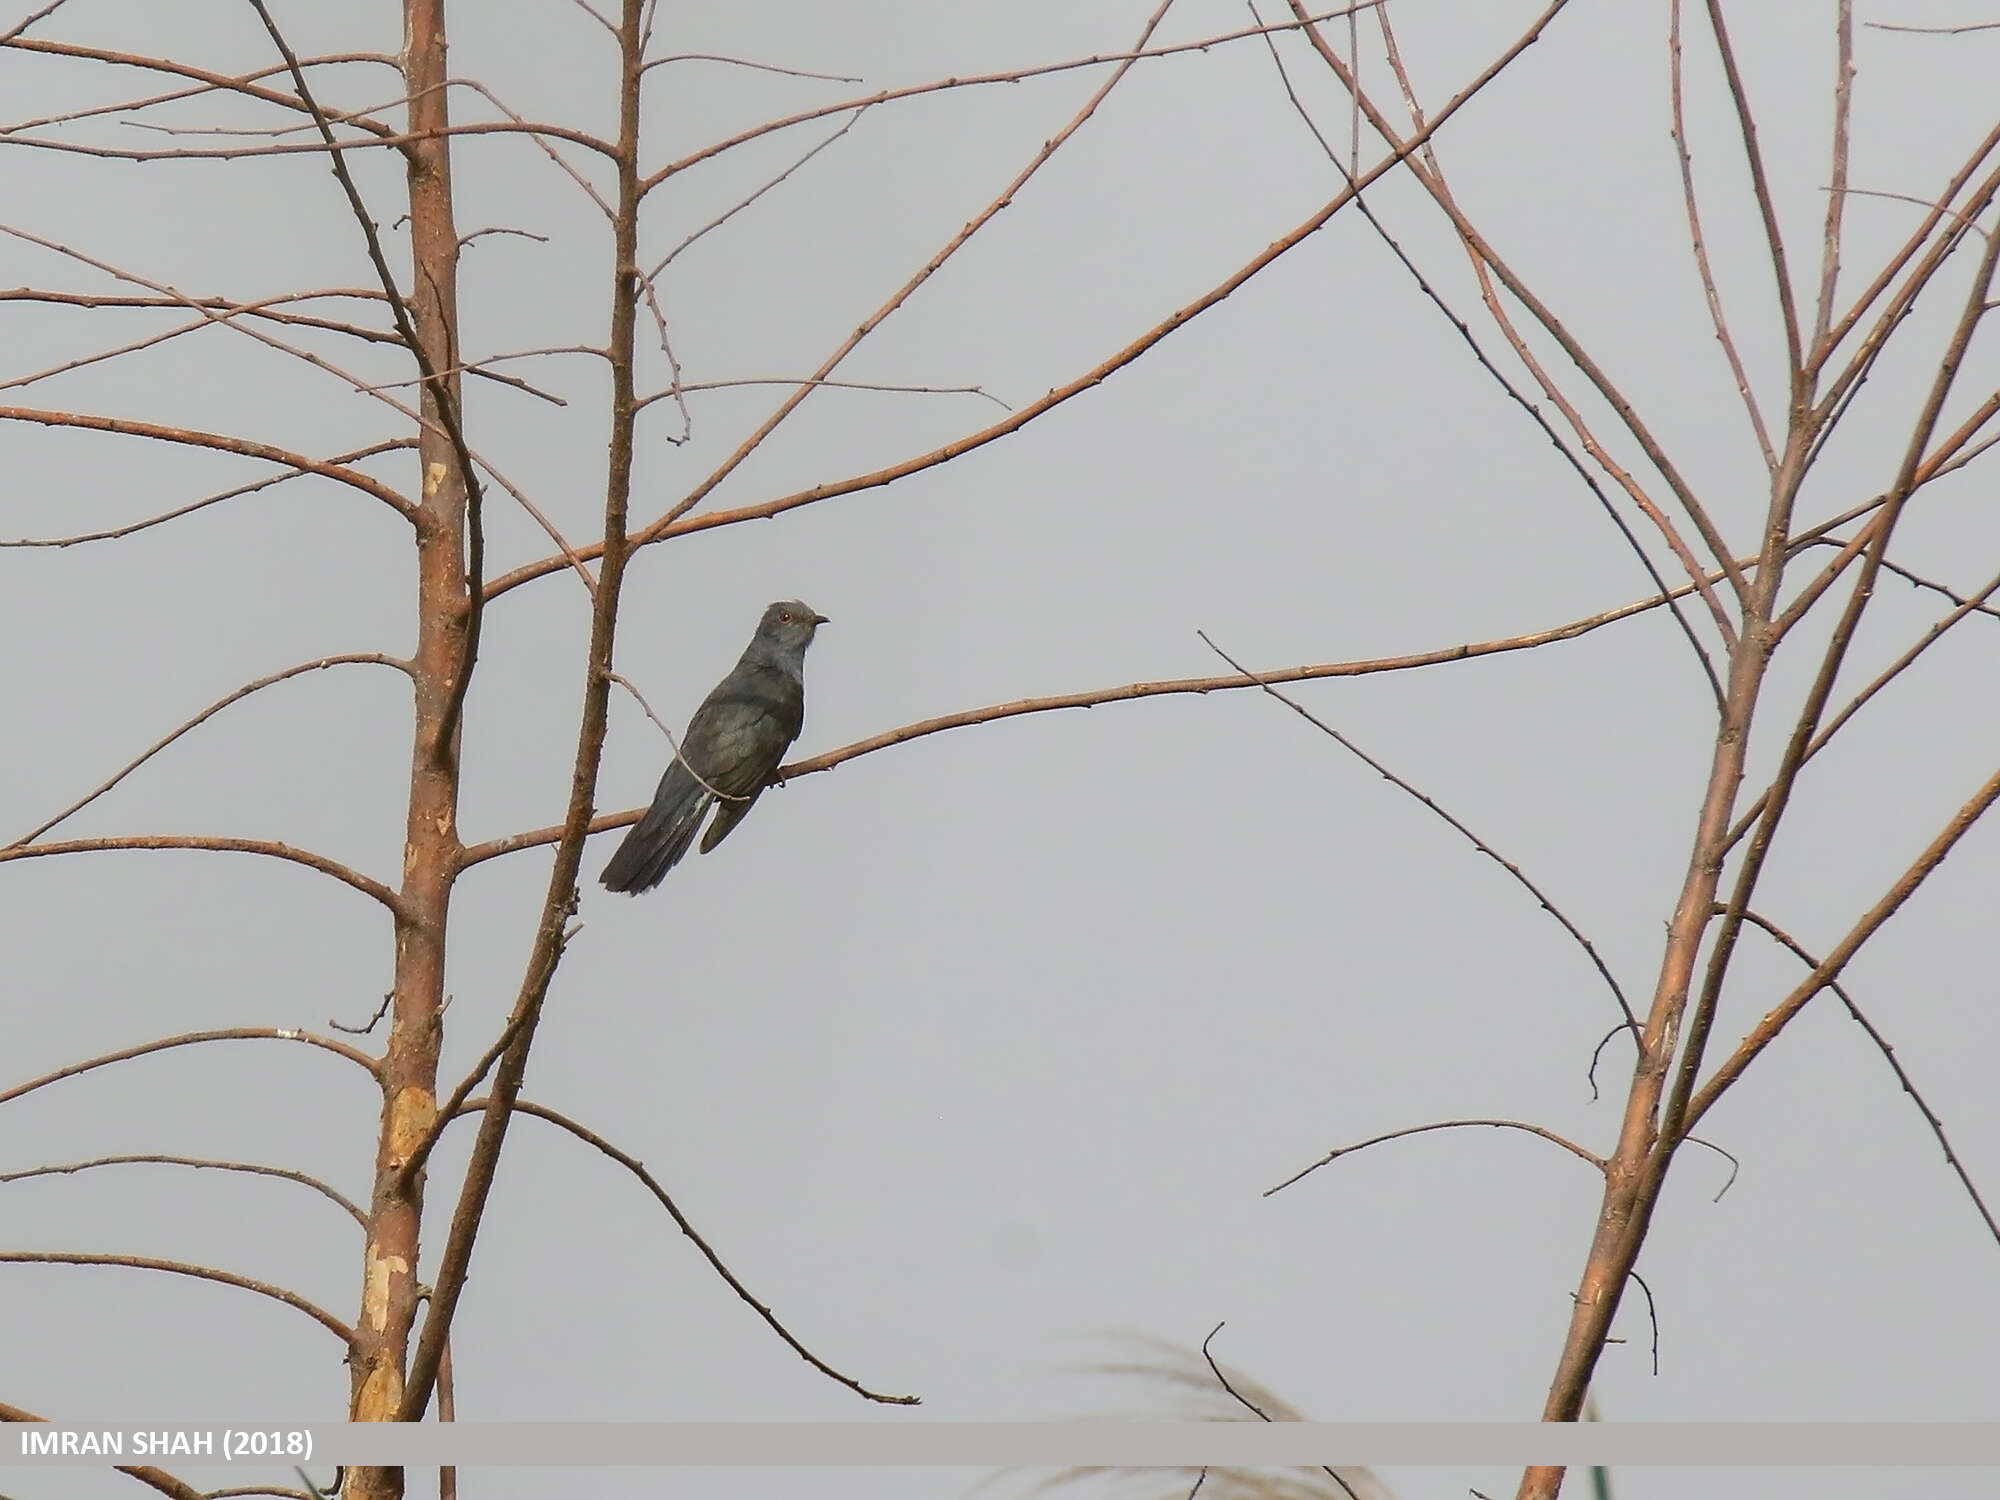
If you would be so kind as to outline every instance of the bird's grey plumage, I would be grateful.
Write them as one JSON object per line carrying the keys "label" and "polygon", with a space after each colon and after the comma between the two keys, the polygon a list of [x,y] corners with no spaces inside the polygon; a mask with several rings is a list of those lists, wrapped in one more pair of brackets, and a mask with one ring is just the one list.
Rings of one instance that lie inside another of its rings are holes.
{"label": "bird's grey plumage", "polygon": [[769,604],[756,632],[734,669],[713,689],[694,714],[681,741],[680,752],[664,773],[650,807],[607,863],[599,881],[610,890],[635,894],[653,888],[684,855],[710,806],[720,805],[700,848],[708,853],[747,815],[801,730],[804,710],[803,660],[818,625],[827,619],[797,600]]}

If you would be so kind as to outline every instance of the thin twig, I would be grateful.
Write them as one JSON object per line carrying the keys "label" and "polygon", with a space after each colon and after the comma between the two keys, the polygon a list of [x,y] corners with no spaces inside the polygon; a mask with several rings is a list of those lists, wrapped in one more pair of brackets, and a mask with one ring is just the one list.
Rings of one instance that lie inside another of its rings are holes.
{"label": "thin twig", "polygon": [[1730,1164],[1729,1176],[1710,1201],[1718,1204],[1737,1178],[1740,1168],[1740,1161],[1732,1153],[1704,1138],[1689,1134],[1682,1138],[1688,1143],[1701,1146],[1725,1158]]}
{"label": "thin twig", "polygon": [[[574,1120],[550,1108],[517,1097],[514,1111],[544,1120],[598,1150],[636,1176],[729,1287],[802,1359],[831,1379],[871,1401],[885,1404],[918,1405],[922,1398],[875,1392],[826,1363],[803,1345],[733,1273],[642,1162]],[[485,1109],[486,1099],[464,1101],[456,1107],[455,1115],[473,1114]]]}
{"label": "thin twig", "polygon": [[709,233],[721,226],[782,184],[814,158],[850,132],[867,111],[868,106],[861,106],[834,131],[774,176],[718,215],[682,238],[642,277],[649,285],[683,252]]}
{"label": "thin twig", "polygon": [[[1273,1420],[1264,1410],[1236,1389],[1210,1352],[1210,1344],[1226,1324],[1219,1321],[1203,1341],[1200,1351],[1217,1380],[1228,1394],[1264,1422],[1269,1423]],[[1322,1469],[1351,1500],[1360,1500],[1354,1490],[1331,1466],[1321,1465]]]}
{"label": "thin twig", "polygon": [[0,1174],[0,1184],[56,1175],[68,1175],[108,1166],[142,1164],[160,1164],[273,1177],[305,1185],[323,1195],[365,1226],[365,1216],[358,1206],[324,1181],[298,1170],[253,1163],[165,1154],[124,1154],[99,1157],[75,1162],[34,1167]]}
{"label": "thin twig", "polygon": [[[828,379],[811,383],[825,388],[903,394],[976,395],[1011,413],[1014,406],[979,386],[934,386]],[[642,410],[660,401],[686,394],[727,389],[778,385],[795,387],[806,382],[798,378],[764,377],[684,383],[678,383],[639,399],[635,405]]]}
{"label": "thin twig", "polygon": [[1516,863],[1508,859],[1428,795],[1390,769],[1347,737],[1221,649],[1203,630],[1196,633],[1221,658],[1264,691],[1325,734],[1390,783],[1429,809],[1482,853],[1499,865],[1547,911],[1582,949],[1609,988],[1628,1025],[1638,1026],[1627,997],[1593,942],[1581,930]]}
{"label": "thin twig", "polygon": [[1901,908],[1950,853],[1960,839],[2000,797],[2000,772],[1996,772],[1975,792],[1881,898],[1849,930],[1794,990],[1768,1012],[1691,1098],[1677,1125],[1682,1133],[1691,1128],[1810,1000],[1834,981],[1861,947]]}
{"label": "thin twig", "polygon": [[708,794],[718,799],[733,802],[753,802],[761,791],[741,795],[725,793],[712,786],[687,759],[676,736],[654,710],[641,692],[622,674],[613,671],[607,674],[611,680],[624,688],[634,698],[645,713],[668,741],[673,757]]}
{"label": "thin twig", "polygon": [[1804,395],[1805,354],[1784,243],[1762,157],[1755,120],[1744,81],[1740,75],[1720,0],[1705,0],[1711,28],[1738,121],[1744,151],[1774,273],[1776,292],[1784,328],[1792,388],[1796,396]]}
{"label": "thin twig", "polygon": [[0,849],[0,863],[87,852],[160,851],[194,851],[251,854],[297,864],[331,877],[376,900],[395,915],[403,908],[397,893],[380,882],[326,856],[275,841],[220,836],[178,835],[126,835],[72,840],[30,845],[15,844]]}
{"label": "thin twig", "polygon": [[351,1347],[354,1340],[353,1330],[338,1318],[287,1288],[216,1268],[181,1261],[139,1256],[85,1252],[12,1250],[0,1249],[0,1263],[61,1265],[133,1269],[160,1272],[237,1288],[283,1303],[310,1316]]}
{"label": "thin twig", "polygon": [[[1918,1090],[1891,1043],[1862,1011],[1848,990],[1836,979],[1826,985],[1842,1002],[1852,1018],[1860,1025],[1894,1072],[1903,1090],[1908,1094],[1930,1128],[1945,1157],[1996,1243],[2000,1245],[2000,1226],[1951,1143],[1940,1118]],[[1746,913],[1745,920],[1764,931],[1811,969],[1818,970],[1820,963],[1786,931],[1754,911]]]}
{"label": "thin twig", "polygon": [[1652,1337],[1651,1351],[1652,1365],[1652,1373],[1656,1378],[1659,1374],[1659,1328],[1655,1300],[1649,1286],[1641,1275],[1635,1270],[1628,1269],[1627,1276],[1640,1287],[1646,1298]]}
{"label": "thin twig", "polygon": [[330,1028],[352,1035],[370,1035],[386,1014],[393,1002],[395,993],[393,988],[384,993],[382,1000],[367,1022],[360,1026],[349,1026],[329,1018],[327,1023]]}
{"label": "thin twig", "polygon": [[141,438],[235,454],[279,465],[299,473],[308,473],[335,480],[379,500],[409,520],[415,516],[415,507],[393,488],[358,471],[333,463],[323,462],[258,441],[222,434],[101,415],[6,406],[0,406],[0,421],[17,421],[49,426],[69,427]]}
{"label": "thin twig", "polygon": [[30,844],[120,784],[127,777],[165,748],[226,708],[267,687],[310,672],[319,672],[334,666],[360,664],[388,666],[408,674],[409,668],[405,660],[371,652],[330,656],[295,665],[243,685],[180,724],[98,786],[4,848],[13,850]]}
{"label": "thin twig", "polygon": [[[122,539],[176,520],[227,500],[262,491],[301,476],[308,471],[294,468],[286,471],[210,494],[167,511],[121,526],[61,537],[0,540],[0,548],[63,548],[101,541]],[[348,465],[360,459],[415,447],[415,439],[398,438],[383,441],[330,458],[324,462],[337,466]]]}
{"label": "thin twig", "polygon": [[244,1040],[273,1040],[301,1043],[327,1051],[354,1063],[374,1078],[378,1073],[377,1061],[364,1053],[337,1040],[290,1028],[240,1027],[191,1032],[158,1039],[70,1064],[0,1092],[0,1106],[50,1085],[104,1067],[170,1049],[213,1042]]}
{"label": "thin twig", "polygon": [[1836,70],[1835,75],[1829,197],[1823,231],[1820,287],[1810,345],[1809,364],[1816,368],[1826,352],[1832,320],[1840,266],[1844,208],[1847,195],[1851,152],[1852,91],[1855,68],[1853,53],[1854,30],[1852,0],[1837,0],[1835,23]]}
{"label": "thin twig", "polygon": [[1527,1133],[1551,1142],[1592,1165],[1601,1173],[1606,1167],[1605,1161],[1585,1148],[1550,1130],[1531,1123],[1499,1118],[1467,1118],[1433,1122],[1388,1132],[1348,1146],[1338,1147],[1262,1193],[1262,1197],[1269,1197],[1334,1161],[1373,1146],[1406,1137],[1441,1130],[1472,1127],[1508,1129]]}
{"label": "thin twig", "polygon": [[642,69],[642,73],[655,68],[682,61],[707,61],[727,64],[748,69],[781,75],[826,81],[857,83],[864,81],[862,77],[789,68],[767,63],[711,53],[680,53],[649,60]]}
{"label": "thin twig", "polygon": [[[1710,260],[1702,227],[1685,122],[1681,0],[1672,0],[1669,9],[1670,136],[1675,146],[1694,260],[1717,341],[1725,354],[1768,471],[1775,474],[1779,465],[1756,395],[1729,328]],[[1837,219],[1833,219],[1828,233],[1837,235]],[[1838,126],[1843,144],[1845,124],[1843,117]],[[1829,305],[1825,317],[1832,317]]]}

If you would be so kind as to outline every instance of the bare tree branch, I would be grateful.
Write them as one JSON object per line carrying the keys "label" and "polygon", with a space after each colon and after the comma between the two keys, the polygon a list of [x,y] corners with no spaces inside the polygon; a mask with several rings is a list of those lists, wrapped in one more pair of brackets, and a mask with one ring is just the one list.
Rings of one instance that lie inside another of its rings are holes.
{"label": "bare tree branch", "polygon": [[43,1166],[0,1173],[0,1184],[56,1175],[67,1175],[110,1166],[140,1164],[162,1164],[273,1177],[305,1185],[320,1193],[348,1213],[357,1223],[365,1225],[365,1216],[357,1205],[322,1180],[294,1169],[245,1162],[164,1154],[125,1154],[99,1157],[70,1163]]}
{"label": "bare tree branch", "polygon": [[0,421],[16,421],[105,432],[236,454],[337,481],[381,501],[406,519],[414,518],[414,506],[395,490],[365,474],[338,464],[324,462],[250,439],[107,416],[6,406],[0,406]]}
{"label": "bare tree branch", "polygon": [[347,653],[301,663],[244,684],[176,727],[98,786],[4,848],[17,849],[30,844],[109,791],[162,750],[227,707],[267,687],[300,675],[341,665],[364,664],[387,666],[409,674],[406,661],[379,653]]}
{"label": "bare tree branch", "polygon": [[[1950,1141],[1940,1118],[1921,1094],[1888,1040],[1861,1010],[1849,991],[1836,979],[1829,979],[1825,986],[1836,995],[1883,1056],[1931,1130],[1947,1161],[1996,1243],[2000,1245],[2000,1226]],[[1746,913],[1746,921],[1760,928],[1816,973],[1822,964],[1784,930],[1754,911]]]}
{"label": "bare tree branch", "polygon": [[1550,1141],[1590,1164],[1601,1173],[1607,1168],[1605,1161],[1585,1148],[1543,1127],[1526,1122],[1494,1118],[1449,1120],[1402,1128],[1350,1145],[1337,1148],[1262,1193],[1268,1198],[1331,1162],[1375,1145],[1414,1135],[1441,1130],[1472,1127],[1487,1127],[1520,1131]]}
{"label": "bare tree branch", "polygon": [[353,1331],[345,1323],[289,1289],[219,1269],[186,1262],[150,1257],[84,1252],[9,1250],[0,1249],[0,1263],[62,1265],[121,1268],[161,1272],[238,1288],[282,1303],[307,1314],[350,1346],[353,1341]]}
{"label": "bare tree branch", "polygon": [[[829,1365],[803,1345],[733,1273],[642,1162],[569,1117],[529,1100],[516,1098],[513,1110],[544,1120],[598,1150],[637,1177],[735,1294],[752,1309],[796,1354],[822,1374],[873,1402],[900,1405],[920,1405],[920,1397],[884,1394],[871,1389]],[[444,1119],[483,1111],[487,1100],[460,1101]]]}
{"label": "bare tree branch", "polygon": [[377,1061],[359,1050],[337,1040],[290,1028],[238,1027],[191,1032],[158,1039],[71,1064],[0,1092],[0,1106],[60,1081],[135,1058],[190,1045],[239,1040],[271,1040],[301,1043],[333,1053],[359,1066],[373,1078],[378,1075]]}
{"label": "bare tree branch", "polygon": [[190,851],[244,853],[288,861],[327,875],[375,899],[394,915],[402,909],[398,895],[382,883],[326,856],[275,841],[219,836],[183,835],[126,835],[61,841],[34,845],[16,844],[0,848],[0,863],[78,853],[124,851]]}
{"label": "bare tree branch", "polygon": [[1235,660],[1203,632],[1198,632],[1203,642],[1250,681],[1326,735],[1396,787],[1422,804],[1509,874],[1550,914],[1587,956],[1611,992],[1628,1026],[1636,1028],[1638,1024],[1625,994],[1593,942],[1578,927],[1518,865],[1501,854],[1427,794],[1397,774],[1330,725]]}

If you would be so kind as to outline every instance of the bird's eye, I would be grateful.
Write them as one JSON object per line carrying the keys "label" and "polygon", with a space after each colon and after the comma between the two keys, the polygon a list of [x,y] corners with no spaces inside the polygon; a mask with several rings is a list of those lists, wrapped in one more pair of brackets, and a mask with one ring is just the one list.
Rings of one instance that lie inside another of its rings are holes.
{"label": "bird's eye", "polygon": [[780,613],[779,617],[781,622],[788,623],[792,620],[792,615],[788,610]]}

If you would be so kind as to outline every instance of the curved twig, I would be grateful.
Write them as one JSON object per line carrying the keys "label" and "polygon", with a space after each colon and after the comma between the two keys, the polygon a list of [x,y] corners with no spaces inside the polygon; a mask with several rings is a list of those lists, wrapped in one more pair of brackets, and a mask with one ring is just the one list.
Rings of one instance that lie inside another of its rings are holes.
{"label": "curved twig", "polygon": [[[1210,1344],[1226,1324],[1219,1321],[1202,1342],[1201,1353],[1217,1380],[1231,1397],[1267,1424],[1273,1421],[1270,1415],[1236,1388],[1210,1353]],[[1360,1500],[1354,1490],[1333,1467],[1322,1465],[1322,1469],[1351,1500]],[[1197,1481],[1196,1490],[1201,1487]]]}
{"label": "curved twig", "polygon": [[[216,492],[161,513],[121,526],[56,538],[32,538],[0,541],[0,548],[63,548],[100,541],[121,539],[182,518],[227,500],[258,492],[300,476],[307,471],[294,468],[278,474]],[[415,439],[399,438],[388,440],[336,456],[326,462],[343,467],[365,457],[416,447]]]}
{"label": "curved twig", "polygon": [[0,1250],[0,1263],[90,1266],[156,1271],[238,1288],[282,1303],[308,1315],[351,1347],[354,1339],[353,1330],[338,1318],[289,1289],[219,1269],[186,1262],[149,1257],[83,1252]]}
{"label": "curved twig", "polygon": [[338,464],[323,462],[257,441],[228,435],[99,415],[7,406],[0,408],[0,420],[77,428],[130,436],[236,454],[335,480],[383,502],[406,519],[413,519],[417,509],[396,490],[364,473]]}
{"label": "curved twig", "polygon": [[1640,1287],[1646,1298],[1652,1337],[1651,1351],[1652,1361],[1652,1374],[1657,1377],[1659,1373],[1659,1328],[1655,1300],[1649,1286],[1641,1275],[1635,1269],[1628,1269],[1627,1276]]}
{"label": "curved twig", "polygon": [[1262,1197],[1269,1197],[1338,1159],[1375,1145],[1414,1135],[1453,1128],[1482,1127],[1506,1129],[1527,1133],[1552,1142],[1603,1172],[1606,1165],[1604,1160],[1581,1146],[1545,1128],[1531,1123],[1499,1118],[1469,1118],[1435,1122],[1399,1129],[1347,1146],[1339,1147],[1262,1193]]}
{"label": "curved twig", "polygon": [[387,886],[328,857],[279,842],[235,837],[188,835],[128,835],[60,841],[33,845],[10,845],[0,849],[0,862],[87,852],[137,851],[191,851],[245,853],[288,861],[329,876],[375,899],[395,915],[402,911],[400,897]]}
{"label": "curved twig", "polygon": [[[729,1287],[802,1359],[831,1379],[871,1401],[885,1404],[918,1405],[920,1397],[883,1394],[869,1389],[816,1356],[785,1328],[768,1306],[756,1299],[699,1233],[643,1163],[575,1121],[547,1107],[518,1098],[513,1102],[516,1113],[534,1116],[560,1128],[618,1163],[640,1180]],[[484,1111],[487,1100],[478,1099],[461,1102],[454,1112],[457,1117]]]}
{"label": "curved twig", "polygon": [[1710,1201],[1718,1203],[1735,1181],[1740,1170],[1740,1162],[1736,1156],[1725,1149],[1706,1139],[1691,1134],[1683,1137],[1684,1141],[1701,1146],[1724,1157],[1730,1164],[1730,1172],[1728,1178]]}
{"label": "curved twig", "polygon": [[0,1106],[57,1082],[110,1065],[169,1049],[218,1041],[251,1040],[275,1040],[301,1043],[322,1049],[358,1065],[372,1077],[378,1076],[377,1061],[363,1052],[337,1040],[289,1028],[243,1027],[205,1030],[158,1039],[71,1064],[0,1092]]}
{"label": "curved twig", "polygon": [[[1947,1137],[1943,1123],[1919,1091],[1896,1054],[1894,1048],[1859,1007],[1848,990],[1836,979],[1826,985],[1842,1002],[1852,1018],[1862,1027],[1884,1058],[1934,1134],[1946,1160],[1961,1183],[1996,1243],[2000,1243],[2000,1226]],[[1745,913],[1744,920],[1764,931],[1812,970],[1820,968],[1817,960],[1783,929],[1753,910]]]}
{"label": "curved twig", "polygon": [[215,702],[171,731],[97,787],[6,847],[10,849],[28,845],[112,789],[152,757],[222,710],[260,690],[293,677],[339,665],[370,664],[389,666],[408,673],[407,662],[379,653],[350,653],[322,658],[295,665],[246,684]]}
{"label": "curved twig", "polygon": [[1425,806],[1504,870],[1552,916],[1585,953],[1611,991],[1627,1025],[1635,1029],[1638,1025],[1628,1000],[1594,943],[1521,869],[1423,791],[1400,776],[1333,727],[1244,666],[1214,643],[1203,630],[1196,633],[1215,653],[1268,694],[1313,725],[1393,785]]}
{"label": "curved twig", "polygon": [[365,1228],[366,1219],[361,1209],[344,1195],[322,1180],[297,1170],[254,1163],[164,1154],[128,1154],[107,1156],[63,1164],[47,1165],[0,1174],[0,1184],[56,1175],[69,1175],[106,1166],[141,1164],[162,1164],[265,1176],[292,1181],[311,1188],[334,1203]]}

